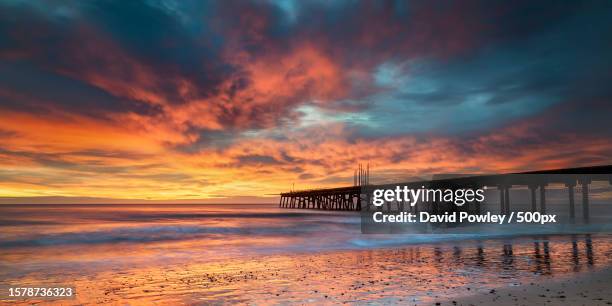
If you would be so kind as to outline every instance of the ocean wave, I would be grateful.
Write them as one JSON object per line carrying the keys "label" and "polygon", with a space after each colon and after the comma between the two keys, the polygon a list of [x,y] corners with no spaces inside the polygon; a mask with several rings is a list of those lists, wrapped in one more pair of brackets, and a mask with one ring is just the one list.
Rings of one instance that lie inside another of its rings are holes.
{"label": "ocean wave", "polygon": [[337,222],[315,221],[309,222],[302,222],[293,227],[275,226],[261,226],[227,227],[191,225],[164,225],[129,227],[118,227],[106,230],[79,232],[71,232],[47,234],[43,234],[5,239],[0,238],[0,248],[39,246],[48,246],[78,244],[130,243],[144,243],[148,242],[195,239],[223,239],[228,236],[291,236],[310,235],[314,232],[324,231],[347,232],[354,231]]}

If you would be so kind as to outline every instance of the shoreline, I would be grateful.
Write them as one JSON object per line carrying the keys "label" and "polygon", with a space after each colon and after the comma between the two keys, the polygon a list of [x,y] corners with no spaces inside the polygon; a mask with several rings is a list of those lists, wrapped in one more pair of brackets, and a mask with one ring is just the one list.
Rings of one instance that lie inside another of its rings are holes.
{"label": "shoreline", "polygon": [[[525,242],[510,244],[498,241],[471,245],[435,245],[403,248],[303,254],[290,254],[228,259],[220,262],[159,262],[153,265],[140,267],[126,267],[114,266],[92,273],[81,270],[67,271],[61,275],[35,274],[16,280],[17,284],[36,285],[36,279],[47,279],[49,284],[74,284],[78,294],[74,300],[40,301],[41,305],[81,305],[91,301],[103,304],[133,303],[138,304],[209,304],[246,303],[264,299],[279,304],[350,304],[487,305],[493,303],[504,305],[560,304],[579,305],[606,305],[610,301],[606,297],[612,270],[607,252],[610,248],[610,242],[594,240],[590,249],[583,249],[586,245],[578,244],[578,258],[573,258],[571,241],[549,241],[547,245]],[[27,306],[35,300],[21,300],[13,303]]]}
{"label": "shoreline", "polygon": [[[408,304],[433,305],[437,302],[447,305],[472,294],[488,297],[490,290],[530,283],[551,284],[560,279],[591,275],[612,265],[612,235],[530,235],[526,237],[455,237],[451,235],[364,235],[359,233],[358,218],[327,213],[278,214],[278,209],[222,207],[161,206],[154,209],[126,206],[121,209],[105,206],[85,209],[76,207],[21,209],[7,209],[3,219],[12,221],[0,243],[7,247],[0,257],[7,267],[0,274],[3,281],[15,286],[33,286],[63,284],[73,285],[78,295],[72,300],[40,301],[41,305],[125,304],[256,304],[258,300],[280,305],[320,304]],[[22,300],[14,303],[28,305],[38,301]]]}
{"label": "shoreline", "polygon": [[514,306],[521,305],[547,304],[556,305],[560,304],[567,305],[612,305],[612,297],[609,292],[612,281],[612,267],[607,267],[600,270],[571,274],[561,279],[554,279],[538,283],[533,282],[523,283],[517,286],[510,287],[506,286],[488,290],[489,291],[443,300],[435,301],[434,305],[485,305],[489,304]]}

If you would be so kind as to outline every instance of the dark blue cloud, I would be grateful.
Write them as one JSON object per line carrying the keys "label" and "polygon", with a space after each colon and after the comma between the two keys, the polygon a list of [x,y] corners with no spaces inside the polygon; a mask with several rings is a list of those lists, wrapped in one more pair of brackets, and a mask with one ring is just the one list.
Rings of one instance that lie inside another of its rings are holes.
{"label": "dark blue cloud", "polygon": [[[323,120],[343,122],[350,127],[354,137],[373,137],[417,133],[470,133],[484,131],[529,117],[556,113],[557,122],[568,122],[581,117],[584,124],[603,128],[600,109],[606,109],[612,96],[609,89],[612,47],[612,3],[605,1],[564,2],[558,1],[466,1],[459,3],[447,1],[333,1],[93,1],[59,2],[13,2],[0,4],[0,78],[4,92],[0,106],[29,111],[43,110],[49,107],[96,116],[119,112],[134,112],[145,115],[158,115],[164,110],[134,98],[101,89],[83,76],[92,71],[129,86],[143,86],[173,104],[225,94],[213,107],[221,108],[218,120],[227,131],[220,132],[189,125],[188,132],[202,135],[193,147],[226,145],[243,131],[270,128],[270,123],[299,125],[297,121],[305,106],[310,116],[320,116]],[[301,93],[284,101],[267,101],[245,108],[250,101],[237,100],[238,93],[248,89],[253,82],[240,65],[227,59],[227,53],[239,54],[248,60],[271,56],[281,57],[300,49],[305,44],[311,45],[343,70],[343,78],[353,85],[345,96],[312,109],[312,94]],[[104,55],[120,52],[153,75],[151,84],[135,84],[137,79],[130,67],[110,67],[118,59]],[[186,80],[195,86],[186,94],[181,82]],[[371,77],[354,81],[355,70]],[[578,103],[595,106],[576,111]],[[246,118],[247,124],[239,126],[236,118]]]}
{"label": "dark blue cloud", "polygon": [[[481,46],[459,56],[445,59],[426,57],[392,60],[380,65],[374,75],[378,85],[387,89],[366,99],[371,102],[365,120],[346,122],[362,130],[361,134],[368,137],[414,133],[458,134],[477,131],[488,133],[493,129],[524,118],[543,116],[550,125],[567,132],[578,119],[582,118],[580,127],[574,126],[576,131],[591,126],[599,128],[594,132],[610,135],[612,131],[604,126],[603,113],[609,116],[609,107],[593,103],[611,105],[612,94],[607,85],[611,80],[612,63],[609,56],[612,52],[612,45],[605,37],[612,37],[612,22],[609,17],[612,10],[599,5],[580,5],[573,10],[553,4],[550,13],[539,4],[534,8],[528,5],[508,14],[513,20],[501,19],[500,37],[493,37]],[[530,11],[547,22],[536,22],[531,15],[526,17],[526,23],[534,26],[527,34],[518,15],[518,10],[527,16]],[[578,104],[585,105],[579,111],[573,106]]]}
{"label": "dark blue cloud", "polygon": [[71,112],[77,112],[92,117],[101,119],[109,115],[128,112],[132,112],[144,115],[154,115],[162,113],[160,108],[150,104],[115,97],[107,92],[84,82],[36,68],[25,62],[0,62],[0,107],[32,113],[47,114],[54,111]]}
{"label": "dark blue cloud", "polygon": [[198,7],[200,15],[196,17],[201,19],[202,26],[195,28],[189,27],[189,23],[181,19],[180,12],[174,12],[161,5],[155,6],[146,1],[94,1],[82,3],[81,18],[112,37],[131,54],[147,66],[152,68],[159,75],[167,78],[167,82],[158,84],[160,90],[168,96],[170,101],[180,102],[183,98],[178,91],[177,84],[171,82],[175,76],[187,79],[197,85],[198,92],[195,97],[204,97],[212,94],[219,84],[231,74],[233,67],[223,62],[220,55],[224,40],[222,34],[212,30],[206,21],[214,16],[205,4]]}

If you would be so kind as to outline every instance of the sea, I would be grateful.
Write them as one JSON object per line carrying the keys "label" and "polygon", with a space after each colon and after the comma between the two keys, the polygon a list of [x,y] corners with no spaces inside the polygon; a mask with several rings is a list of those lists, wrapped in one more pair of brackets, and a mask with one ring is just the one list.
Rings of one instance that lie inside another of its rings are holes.
{"label": "sea", "polygon": [[[84,205],[0,205],[0,286],[54,286],[60,284],[76,288],[77,296],[69,300],[42,299],[41,304],[194,304],[225,303],[263,304],[340,303],[395,303],[400,299],[422,302],[432,301],[440,296],[457,296],[468,293],[466,289],[483,291],[500,286],[515,286],[526,282],[543,281],[609,268],[612,258],[612,234],[552,235],[503,235],[489,236],[485,233],[469,235],[429,234],[366,235],[361,233],[359,214],[354,212],[283,209],[274,204],[138,205],[134,204]],[[0,296],[0,300],[28,304],[37,300],[12,300]]]}

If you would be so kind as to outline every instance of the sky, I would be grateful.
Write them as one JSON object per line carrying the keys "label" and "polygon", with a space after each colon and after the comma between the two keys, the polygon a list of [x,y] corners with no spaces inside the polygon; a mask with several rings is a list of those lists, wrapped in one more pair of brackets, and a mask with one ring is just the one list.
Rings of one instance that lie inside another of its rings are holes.
{"label": "sky", "polygon": [[56,198],[84,201],[90,199],[173,201],[220,201],[266,199],[295,185],[296,189],[351,185],[357,163],[371,163],[371,183],[390,182],[440,173],[495,173],[612,164],[612,1],[291,1],[34,1],[4,0],[0,2],[0,197],[3,203]]}

